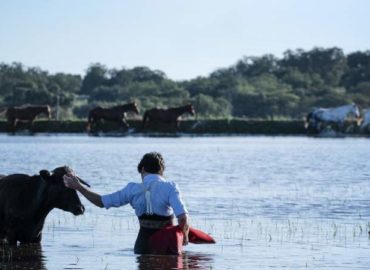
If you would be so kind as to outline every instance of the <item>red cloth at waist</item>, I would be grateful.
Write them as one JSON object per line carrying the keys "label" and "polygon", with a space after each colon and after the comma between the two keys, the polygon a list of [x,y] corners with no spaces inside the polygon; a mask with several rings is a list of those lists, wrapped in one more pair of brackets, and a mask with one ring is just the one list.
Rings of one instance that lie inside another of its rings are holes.
{"label": "red cloth at waist", "polygon": [[[178,226],[168,226],[154,233],[149,239],[149,246],[152,254],[182,254],[183,238],[183,233],[180,227]],[[191,228],[189,230],[189,242],[196,244],[214,244],[215,240],[211,236],[200,230]]]}

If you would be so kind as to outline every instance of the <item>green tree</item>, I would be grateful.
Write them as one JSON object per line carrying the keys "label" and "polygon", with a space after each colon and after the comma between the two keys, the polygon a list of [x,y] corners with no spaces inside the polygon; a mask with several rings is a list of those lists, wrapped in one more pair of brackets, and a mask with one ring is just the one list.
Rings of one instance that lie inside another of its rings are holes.
{"label": "green tree", "polygon": [[278,63],[278,59],[274,56],[270,54],[268,54],[261,57],[243,57],[243,59],[237,62],[234,68],[235,74],[236,74],[245,78],[248,78],[262,75],[268,73],[273,74],[278,71],[279,68]]}
{"label": "green tree", "polygon": [[89,95],[95,88],[100,86],[107,85],[109,80],[108,79],[108,72],[107,68],[103,65],[97,63],[92,65],[88,68],[88,69],[82,81],[82,83],[80,93]]}
{"label": "green tree", "polygon": [[226,117],[230,116],[230,115],[232,108],[231,104],[225,99],[223,98],[214,98],[210,96],[202,94],[197,95],[192,98],[197,114],[198,115],[204,117]]}
{"label": "green tree", "polygon": [[350,88],[354,87],[361,82],[370,82],[370,51],[363,52],[356,52],[352,53],[347,56],[347,64],[348,68],[342,79],[342,83],[345,87]]}

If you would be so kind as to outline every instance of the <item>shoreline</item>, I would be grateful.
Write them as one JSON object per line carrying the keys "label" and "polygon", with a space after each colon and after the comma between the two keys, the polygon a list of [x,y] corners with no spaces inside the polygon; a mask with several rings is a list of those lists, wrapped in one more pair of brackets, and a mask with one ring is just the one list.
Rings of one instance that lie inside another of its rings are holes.
{"label": "shoreline", "polygon": [[15,130],[5,121],[0,121],[0,134],[17,135],[46,135],[50,136],[55,135],[83,135],[97,137],[183,137],[232,136],[294,136],[334,138],[357,137],[369,137],[369,132],[365,133],[360,132],[359,128],[350,123],[345,123],[344,128],[345,132],[337,132],[332,129],[326,130],[319,133],[305,128],[304,121],[294,120],[286,120],[282,121],[276,120],[255,120],[233,119],[216,119],[212,120],[187,120],[181,121],[178,129],[173,125],[158,123],[151,123],[143,128],[140,120],[128,120],[129,127],[128,129],[121,124],[112,122],[105,122],[99,123],[89,134],[86,130],[86,121],[78,120],[54,121],[56,120],[43,120],[35,121],[33,125],[29,123],[19,123]]}

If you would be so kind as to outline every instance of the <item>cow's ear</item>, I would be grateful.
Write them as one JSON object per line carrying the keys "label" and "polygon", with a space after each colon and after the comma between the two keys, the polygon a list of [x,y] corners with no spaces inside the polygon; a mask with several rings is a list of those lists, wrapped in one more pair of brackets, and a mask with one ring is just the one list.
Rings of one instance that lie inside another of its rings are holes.
{"label": "cow's ear", "polygon": [[50,172],[47,170],[41,170],[39,173],[41,177],[45,180],[49,180],[48,179],[50,176]]}

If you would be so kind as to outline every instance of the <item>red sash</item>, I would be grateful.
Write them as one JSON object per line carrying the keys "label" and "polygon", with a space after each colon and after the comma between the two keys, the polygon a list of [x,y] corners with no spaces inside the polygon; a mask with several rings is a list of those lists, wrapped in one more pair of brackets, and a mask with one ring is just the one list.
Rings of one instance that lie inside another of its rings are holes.
{"label": "red sash", "polygon": [[[149,246],[152,254],[173,254],[178,255],[182,253],[183,239],[183,232],[179,226],[168,226],[162,229],[161,229],[153,234],[149,239]],[[211,236],[200,230],[191,228],[189,230],[189,242],[196,244],[214,244],[215,240]]]}

